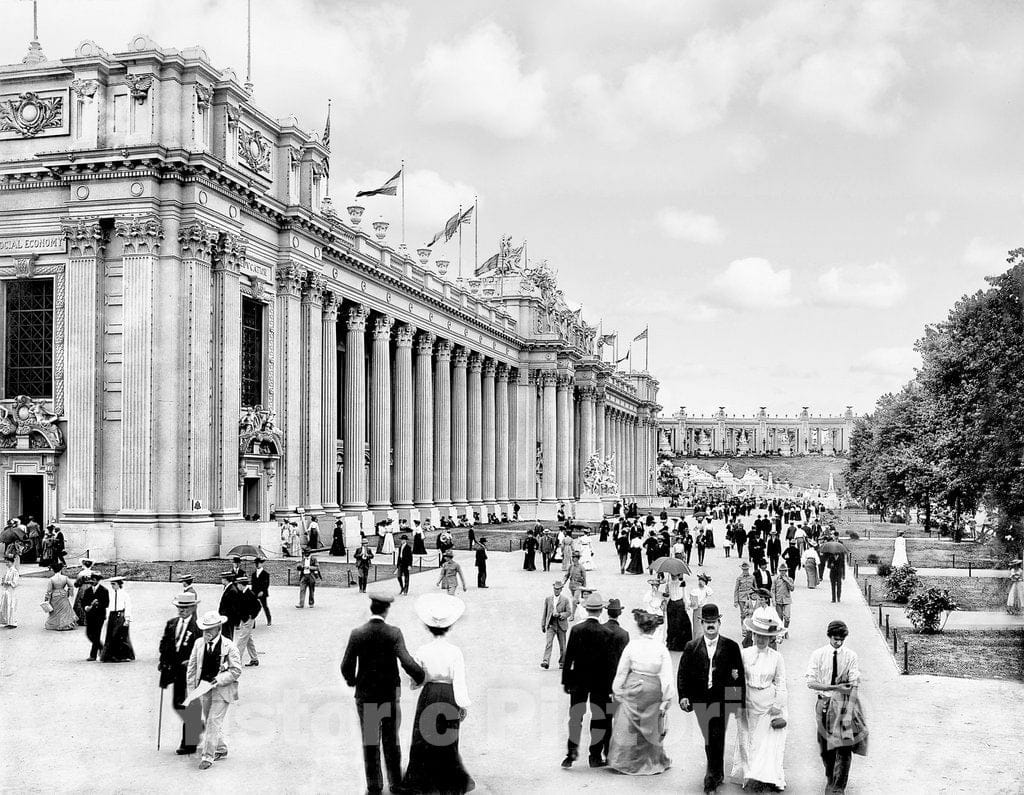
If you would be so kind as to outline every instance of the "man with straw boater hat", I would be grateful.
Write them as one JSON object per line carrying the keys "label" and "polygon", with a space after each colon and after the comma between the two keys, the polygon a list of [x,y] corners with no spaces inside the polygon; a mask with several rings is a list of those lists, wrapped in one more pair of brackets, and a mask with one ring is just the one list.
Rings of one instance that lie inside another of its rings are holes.
{"label": "man with straw boater hat", "polygon": [[194,592],[182,592],[175,596],[171,603],[177,608],[177,617],[168,620],[159,647],[160,662],[158,667],[160,672],[159,687],[163,689],[172,684],[172,706],[182,721],[182,734],[180,744],[176,752],[180,755],[193,754],[197,749],[202,729],[202,710],[199,701],[184,705],[187,694],[187,670],[193,647],[202,634],[195,620],[195,615],[199,600]]}
{"label": "man with straw boater hat", "polygon": [[215,611],[206,612],[196,623],[198,628],[203,634],[203,639],[193,646],[187,669],[187,683],[191,699],[201,685],[205,691],[200,696],[205,722],[205,730],[202,737],[200,769],[208,769],[214,761],[225,758],[229,753],[223,737],[223,724],[229,705],[238,700],[238,681],[242,670],[240,653],[234,642],[223,634],[222,627],[229,620]]}

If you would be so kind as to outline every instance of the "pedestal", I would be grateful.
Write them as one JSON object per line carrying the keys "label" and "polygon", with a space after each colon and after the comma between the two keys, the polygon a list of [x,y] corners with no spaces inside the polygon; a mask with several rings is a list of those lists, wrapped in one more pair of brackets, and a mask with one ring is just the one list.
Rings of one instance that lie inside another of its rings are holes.
{"label": "pedestal", "polygon": [[360,522],[363,533],[367,535],[373,535],[376,533],[374,513],[371,511],[364,511],[360,513]]}
{"label": "pedestal", "polygon": [[575,518],[581,521],[596,522],[600,521],[604,516],[604,509],[602,499],[597,495],[582,495],[575,505]]}
{"label": "pedestal", "polygon": [[360,539],[361,523],[359,517],[351,514],[343,516],[345,543],[347,550],[352,551],[359,548],[360,544]]}

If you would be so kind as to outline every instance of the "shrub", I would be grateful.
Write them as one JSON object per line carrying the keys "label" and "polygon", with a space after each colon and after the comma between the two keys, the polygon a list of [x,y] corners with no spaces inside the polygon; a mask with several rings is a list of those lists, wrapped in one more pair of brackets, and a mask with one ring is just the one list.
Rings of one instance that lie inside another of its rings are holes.
{"label": "shrub", "polygon": [[898,604],[906,604],[913,592],[920,588],[921,582],[914,568],[908,564],[892,569],[885,581],[886,590],[890,598]]}
{"label": "shrub", "polygon": [[879,558],[877,554],[872,553],[867,555],[866,562],[871,565],[879,563]]}
{"label": "shrub", "polygon": [[946,622],[939,623],[944,612],[948,618],[949,613],[957,609],[957,604],[950,596],[948,590],[936,588],[929,588],[916,594],[910,599],[906,612],[908,618],[916,630],[928,634],[940,633]]}
{"label": "shrub", "polygon": [[858,533],[854,531],[850,531],[847,537],[851,540],[859,540],[860,537]]}
{"label": "shrub", "polygon": [[876,568],[876,572],[878,576],[883,577],[887,577],[891,574],[892,570],[892,565],[885,563],[879,563]]}

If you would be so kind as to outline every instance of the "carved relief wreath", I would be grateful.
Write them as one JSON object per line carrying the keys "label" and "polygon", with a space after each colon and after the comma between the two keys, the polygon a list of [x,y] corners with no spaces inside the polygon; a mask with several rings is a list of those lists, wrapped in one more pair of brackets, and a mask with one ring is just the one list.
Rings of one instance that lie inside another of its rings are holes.
{"label": "carved relief wreath", "polygon": [[62,127],[63,97],[40,98],[35,92],[26,92],[18,95],[18,99],[13,99],[0,103],[0,132],[15,132],[27,137],[31,137],[46,129]]}

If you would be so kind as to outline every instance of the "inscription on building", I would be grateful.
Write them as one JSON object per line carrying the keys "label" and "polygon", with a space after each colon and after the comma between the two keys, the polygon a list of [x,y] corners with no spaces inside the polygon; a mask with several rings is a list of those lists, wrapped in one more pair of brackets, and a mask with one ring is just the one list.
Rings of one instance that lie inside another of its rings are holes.
{"label": "inscription on building", "polygon": [[0,255],[7,255],[26,252],[39,254],[48,253],[66,253],[66,240],[62,233],[55,233],[50,235],[6,236],[0,237]]}

